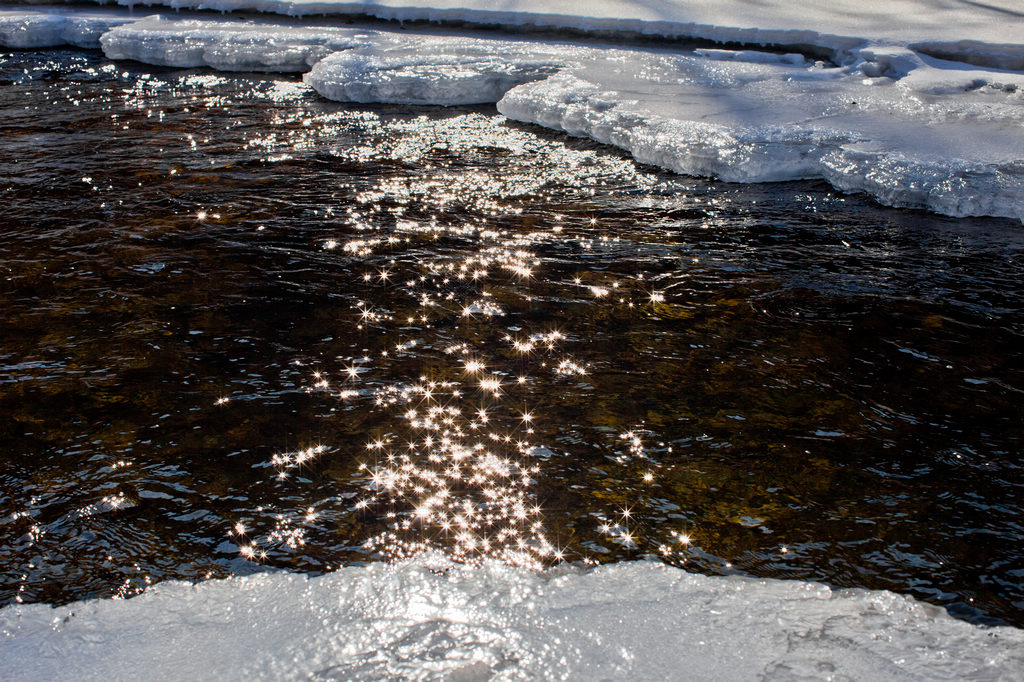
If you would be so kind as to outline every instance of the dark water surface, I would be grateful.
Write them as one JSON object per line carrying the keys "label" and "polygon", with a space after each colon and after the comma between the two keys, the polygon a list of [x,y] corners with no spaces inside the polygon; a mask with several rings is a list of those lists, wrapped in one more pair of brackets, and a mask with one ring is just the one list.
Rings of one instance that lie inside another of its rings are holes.
{"label": "dark water surface", "polygon": [[0,603],[132,594],[154,580],[222,576],[268,565],[314,572],[438,546],[466,561],[489,555],[535,566],[559,560],[602,562],[652,556],[702,572],[806,579],[906,592],[976,621],[1024,624],[1024,288],[1024,227],[1001,220],[960,220],[883,208],[814,183],[741,186],[686,178],[635,164],[612,149],[503,120],[491,107],[453,109],[345,106],[324,101],[297,80],[164,70],[108,61],[95,53],[50,51],[0,54]]}

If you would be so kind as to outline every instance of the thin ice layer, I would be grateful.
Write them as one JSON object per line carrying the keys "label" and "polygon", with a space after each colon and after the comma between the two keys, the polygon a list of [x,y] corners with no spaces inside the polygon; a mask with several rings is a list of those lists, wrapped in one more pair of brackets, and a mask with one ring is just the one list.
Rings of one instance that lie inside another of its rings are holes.
{"label": "thin ice layer", "polygon": [[164,583],[131,600],[94,600],[52,609],[42,604],[0,609],[0,658],[24,680],[135,679],[270,679],[514,679],[769,679],[1012,680],[1024,669],[1024,631],[1012,628],[980,628],[951,618],[942,610],[892,593],[860,590],[836,591],[814,583],[694,575],[656,563],[624,563],[588,571],[560,570],[538,573],[493,562],[474,567],[452,564],[436,558],[420,558],[396,564],[346,568],[318,578],[276,572],[199,584]]}

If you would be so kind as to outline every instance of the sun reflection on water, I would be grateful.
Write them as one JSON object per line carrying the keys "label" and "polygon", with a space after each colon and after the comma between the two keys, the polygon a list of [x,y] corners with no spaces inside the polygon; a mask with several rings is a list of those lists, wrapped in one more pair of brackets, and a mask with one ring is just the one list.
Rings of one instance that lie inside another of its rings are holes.
{"label": "sun reflection on water", "polygon": [[[364,298],[354,303],[351,324],[373,353],[358,359],[342,357],[336,380],[320,369],[311,375],[307,390],[327,390],[358,409],[374,412],[382,424],[365,448],[355,482],[364,490],[347,508],[369,527],[386,526],[363,541],[363,551],[392,560],[428,551],[444,551],[457,561],[473,562],[492,557],[517,565],[538,567],[567,558],[560,544],[547,536],[544,507],[535,494],[537,478],[544,474],[534,453],[548,448],[532,440],[543,420],[544,392],[557,391],[559,382],[584,380],[590,372],[588,363],[573,356],[571,335],[564,328],[524,329],[519,321],[537,296],[574,298],[582,286],[598,298],[617,293],[610,303],[629,310],[635,305],[665,304],[665,294],[651,290],[641,275],[634,279],[591,273],[570,280],[545,278],[545,258],[537,252],[555,240],[577,239],[581,245],[595,241],[589,225],[583,235],[567,234],[561,215],[552,219],[558,229],[517,230],[480,223],[449,225],[432,218],[425,222],[403,219],[379,226],[362,214],[350,214],[356,238],[323,241],[324,250],[338,250],[359,261]],[[265,558],[269,547],[300,548],[314,515],[295,513],[280,516],[270,531],[239,546],[243,556],[255,560]],[[322,444],[275,455],[270,463],[279,479],[301,474],[303,468],[329,450]],[[627,549],[637,549],[641,540],[627,513],[603,524],[605,536]],[[628,433],[629,457],[645,458],[639,435]],[[405,185],[391,185],[360,203],[374,205]],[[412,379],[405,374],[408,359],[431,370]],[[430,191],[448,191],[455,198],[462,188],[428,183]],[[647,457],[645,482],[652,483],[657,462]],[[420,245],[440,242],[426,258]],[[416,249],[417,259],[405,258],[404,251]],[[597,243],[615,242],[600,234]]]}

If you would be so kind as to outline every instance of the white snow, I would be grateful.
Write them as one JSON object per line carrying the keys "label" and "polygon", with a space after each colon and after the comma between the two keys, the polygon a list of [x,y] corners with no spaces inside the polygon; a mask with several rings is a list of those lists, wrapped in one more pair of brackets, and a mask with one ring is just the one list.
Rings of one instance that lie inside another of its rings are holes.
{"label": "white snow", "polygon": [[474,567],[452,564],[434,556],[397,563],[350,567],[316,578],[284,573],[267,573],[198,584],[162,583],[133,599],[85,601],[53,609],[44,605],[10,606],[0,610],[0,655],[6,671],[21,680],[140,679],[194,680],[375,679],[581,679],[748,680],[759,679],[1014,680],[1024,668],[1024,631],[1008,627],[982,628],[955,620],[939,609],[889,592],[833,589],[814,583],[696,575],[652,562],[623,563],[590,570],[562,569],[534,572],[493,562]]}
{"label": "white snow", "polygon": [[1024,219],[1024,75],[945,63],[918,54],[896,51],[866,51],[856,63],[833,69],[819,63],[737,57],[728,61],[703,55],[626,55],[611,68],[598,60],[584,61],[548,79],[513,89],[498,103],[499,111],[510,118],[589,137],[627,150],[638,160],[692,175],[711,176],[735,182],[759,182],[821,177],[843,191],[864,191],[887,205],[923,208],[950,215],[995,215]]}

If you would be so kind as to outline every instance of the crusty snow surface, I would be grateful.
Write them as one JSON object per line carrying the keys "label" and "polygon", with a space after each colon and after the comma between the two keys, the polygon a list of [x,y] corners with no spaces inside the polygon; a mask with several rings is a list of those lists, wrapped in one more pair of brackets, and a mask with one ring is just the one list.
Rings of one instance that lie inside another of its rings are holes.
{"label": "crusty snow surface", "polygon": [[559,569],[537,572],[492,562],[476,567],[452,564],[438,557],[422,557],[398,563],[350,567],[317,578],[285,573],[266,573],[198,584],[165,582],[130,600],[94,600],[51,609],[46,604],[0,608],[0,658],[6,675],[25,680],[163,679],[283,680],[288,679],[482,679],[789,680],[1017,680],[1024,667],[1024,631],[1008,627],[982,628],[952,619],[942,610],[892,593],[861,590],[837,591],[815,583],[695,575],[653,562],[620,563],[591,570]]}
{"label": "crusty snow surface", "polygon": [[[18,48],[66,44],[101,47],[108,57],[168,66],[209,67],[226,71],[307,72],[305,82],[326,98],[350,102],[443,105],[493,103],[508,117],[621,147],[639,160],[686,174],[746,183],[821,178],[843,192],[864,192],[886,205],[926,209],[953,216],[999,216],[1024,220],[1024,15],[1006,2],[984,4],[954,0],[831,3],[831,16],[815,4],[725,1],[716,15],[709,3],[661,2],[662,24],[650,24],[653,4],[595,2],[592,16],[567,23],[568,3],[512,0],[502,5],[503,25],[556,21],[610,34],[621,29],[709,37],[681,19],[712,23],[719,40],[789,46],[784,50],[630,47],[519,38],[480,37],[336,25],[323,20],[240,20],[202,15],[162,17],[109,9],[10,9],[0,12],[0,44]],[[396,1],[331,5],[233,0],[207,0],[202,6],[226,9],[241,7],[298,13],[332,10],[405,18],[459,18],[482,21],[483,3],[456,11],[456,3],[440,2],[432,9],[413,9]],[[676,22],[673,31],[662,30],[668,20]]]}

